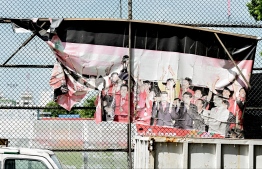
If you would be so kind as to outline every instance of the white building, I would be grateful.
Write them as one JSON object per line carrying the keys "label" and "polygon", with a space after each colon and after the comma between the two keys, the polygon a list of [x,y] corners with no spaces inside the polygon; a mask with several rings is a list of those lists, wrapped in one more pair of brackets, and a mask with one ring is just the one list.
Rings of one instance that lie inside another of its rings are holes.
{"label": "white building", "polygon": [[31,93],[27,91],[23,93],[22,92],[21,99],[16,102],[17,105],[15,106],[35,106],[33,101],[33,97]]}

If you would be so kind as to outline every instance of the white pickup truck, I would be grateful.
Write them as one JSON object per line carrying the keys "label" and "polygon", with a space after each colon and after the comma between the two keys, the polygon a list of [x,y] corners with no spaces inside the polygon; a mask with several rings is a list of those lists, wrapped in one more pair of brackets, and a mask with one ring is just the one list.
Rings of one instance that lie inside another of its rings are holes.
{"label": "white pickup truck", "polygon": [[62,169],[61,165],[55,154],[52,151],[48,150],[38,149],[24,148],[10,147],[6,147],[7,144],[2,147],[3,145],[0,148],[0,169]]}

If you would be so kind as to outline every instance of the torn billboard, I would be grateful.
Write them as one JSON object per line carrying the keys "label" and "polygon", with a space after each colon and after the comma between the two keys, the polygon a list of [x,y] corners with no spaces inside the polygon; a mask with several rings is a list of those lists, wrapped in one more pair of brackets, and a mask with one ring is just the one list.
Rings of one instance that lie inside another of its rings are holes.
{"label": "torn billboard", "polygon": [[[178,137],[178,130],[187,134],[193,131],[194,135],[200,136],[204,134],[213,137],[212,133],[224,137],[237,130],[240,138],[243,127],[243,116],[247,91],[254,61],[257,42],[257,37],[248,36],[185,26],[132,21],[131,28],[131,56],[129,56],[129,21],[105,20],[61,19],[51,21],[39,20],[35,22],[28,20],[11,20],[17,25],[33,31],[47,43],[53,51],[57,59],[54,67],[50,84],[54,88],[56,102],[69,111],[74,104],[82,100],[89,91],[94,90],[99,91],[96,101],[96,122],[107,121],[128,122],[128,112],[130,108],[132,122],[136,123],[142,133],[149,132],[156,134],[163,134],[175,132]],[[128,63],[131,67],[130,80],[128,73]],[[129,87],[131,92],[128,98]]]}

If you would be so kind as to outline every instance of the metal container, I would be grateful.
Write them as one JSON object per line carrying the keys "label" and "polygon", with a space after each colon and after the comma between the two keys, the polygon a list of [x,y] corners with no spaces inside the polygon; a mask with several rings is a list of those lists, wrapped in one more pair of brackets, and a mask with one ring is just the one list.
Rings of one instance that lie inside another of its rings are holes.
{"label": "metal container", "polygon": [[134,142],[135,145],[134,150],[134,168],[153,169],[162,169],[169,168],[183,169],[190,168],[206,168],[211,169],[228,168],[232,169],[233,168],[262,168],[262,140],[230,139],[217,139],[183,138],[161,137],[148,137],[136,136]]}

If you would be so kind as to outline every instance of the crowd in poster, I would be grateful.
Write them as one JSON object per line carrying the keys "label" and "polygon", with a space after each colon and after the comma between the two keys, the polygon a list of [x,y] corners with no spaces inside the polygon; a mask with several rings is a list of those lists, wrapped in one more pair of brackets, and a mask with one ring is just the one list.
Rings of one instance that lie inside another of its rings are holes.
{"label": "crowd in poster", "polygon": [[[224,60],[191,55],[170,53],[166,52],[155,52],[150,51],[144,57],[143,55],[138,58],[135,57],[135,63],[134,76],[136,80],[136,85],[135,96],[136,100],[135,105],[135,115],[134,122],[141,124],[162,126],[201,131],[205,132],[218,133],[223,136],[231,136],[233,131],[243,131],[243,112],[245,107],[246,91],[247,86],[235,68],[227,69],[217,66],[224,64],[231,64]],[[246,61],[241,61],[239,65],[247,79],[249,79],[251,64]],[[155,62],[143,62],[147,55],[154,55]],[[158,72],[153,74],[145,74],[144,69],[150,66],[146,64],[150,64],[151,72],[158,69]],[[183,62],[183,58],[188,60],[188,62]],[[243,137],[240,132],[237,137]],[[174,61],[170,62],[172,56]],[[181,69],[189,71],[180,71]],[[166,53],[167,57],[163,55]],[[208,63],[206,65],[202,63]]]}
{"label": "crowd in poster", "polygon": [[[131,122],[151,126],[158,126],[189,130],[193,130],[212,133],[217,133],[225,137],[230,137],[235,134],[238,137],[243,137],[242,133],[243,127],[243,113],[245,106],[247,84],[241,76],[230,60],[221,59],[188,54],[184,54],[173,52],[144,50],[140,49],[134,49],[132,59],[130,61],[126,48],[119,48],[116,56],[106,52],[108,56],[103,57],[98,51],[103,50],[105,51],[116,50],[111,47],[94,47],[98,50],[88,54],[86,58],[79,58],[72,56],[68,57],[64,53],[72,53],[72,51],[77,51],[86,50],[87,47],[80,47],[67,43],[67,50],[63,49],[64,44],[54,35],[52,42],[56,49],[63,48],[59,50],[53,50],[56,54],[58,61],[62,65],[66,65],[67,69],[64,68],[65,78],[69,87],[65,94],[59,90],[60,94],[56,94],[59,98],[57,102],[69,109],[73,104],[83,98],[88,91],[93,90],[99,91],[96,100],[96,109],[95,118],[96,122],[111,121],[126,123]],[[253,61],[248,60],[244,60],[237,63],[245,78],[249,80]],[[128,63],[131,63],[131,79],[128,79]],[[68,102],[70,96],[72,103]],[[109,55],[112,60],[108,59]]]}
{"label": "crowd in poster", "polygon": [[[86,90],[98,90],[99,92],[96,101],[97,108],[96,113],[96,122],[107,121],[112,121],[128,123],[129,112],[130,110],[130,121],[136,123],[147,125],[153,125],[171,127],[182,129],[186,129],[217,133],[225,136],[230,133],[231,129],[243,130],[243,113],[245,106],[246,90],[245,86],[239,85],[244,83],[240,76],[237,75],[237,72],[231,74],[233,70],[229,72],[217,71],[220,69],[213,67],[214,70],[210,77],[207,72],[201,79],[196,79],[197,84],[194,84],[193,74],[198,78],[202,77],[195,72],[190,76],[182,78],[177,76],[179,66],[174,66],[180,63],[173,63],[173,65],[166,65],[158,75],[145,75],[144,73],[151,70],[144,71],[140,71],[140,66],[149,67],[144,64],[134,64],[133,74],[131,76],[131,96],[128,95],[129,88],[128,84],[128,70],[129,56],[124,54],[118,69],[112,71],[114,64],[106,67],[104,76],[98,74],[79,77],[74,74],[75,84],[80,84],[86,87]],[[156,70],[160,63],[171,63],[163,60],[160,62],[155,62]],[[224,87],[217,87],[219,82],[229,84]],[[62,95],[63,84],[62,82],[59,90]],[[203,70],[210,68],[202,66]],[[144,76],[149,79],[139,79]],[[198,68],[197,71],[204,72]],[[191,56],[182,56],[185,57],[193,57]],[[71,71],[68,75],[73,74]],[[179,74],[186,74],[189,72],[183,73]],[[206,81],[208,77],[210,81]],[[151,63],[151,69],[153,64]],[[186,67],[185,63],[183,66]]]}

